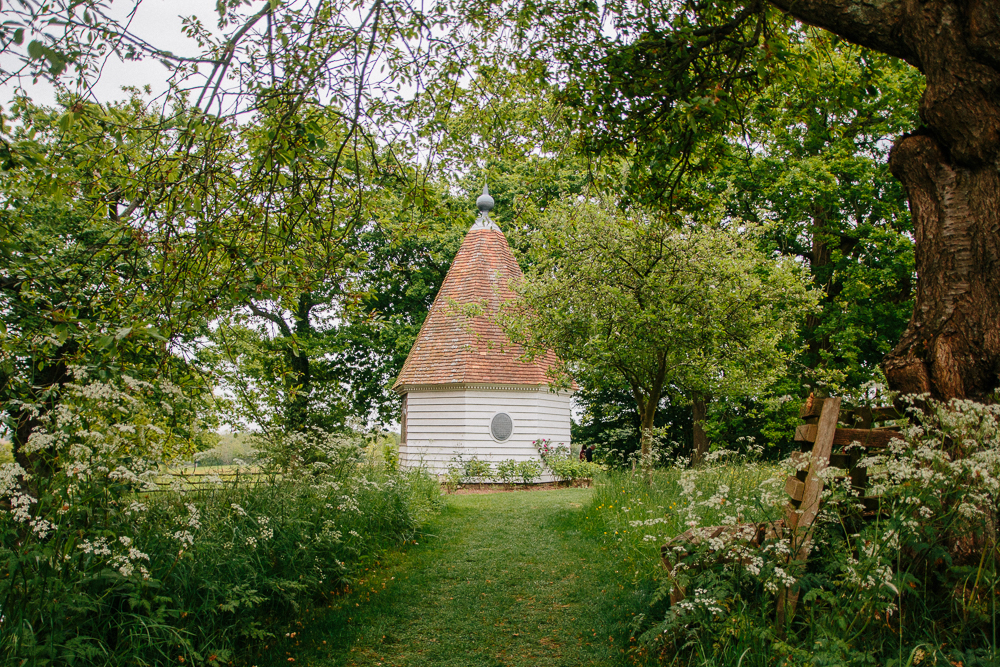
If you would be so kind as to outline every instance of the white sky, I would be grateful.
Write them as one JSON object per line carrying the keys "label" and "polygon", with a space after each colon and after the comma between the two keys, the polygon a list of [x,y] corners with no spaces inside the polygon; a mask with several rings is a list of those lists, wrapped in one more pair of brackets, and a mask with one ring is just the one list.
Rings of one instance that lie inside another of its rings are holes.
{"label": "white sky", "polygon": [[[217,21],[216,4],[214,0],[141,0],[130,28],[135,34],[162,49],[180,55],[195,55],[198,51],[197,43],[183,35],[181,16],[198,16],[206,28],[213,29]],[[123,86],[143,87],[150,84],[154,97],[164,92],[169,71],[160,63],[151,59],[135,62],[123,62],[112,54],[106,61],[100,78],[93,89],[93,98],[101,102],[126,99],[128,95],[121,90]],[[47,105],[55,105],[55,90],[49,82],[40,80],[36,85],[27,80],[23,82],[26,90],[36,103]],[[125,1],[117,0],[111,5],[114,15],[124,17],[136,6],[135,0]],[[15,85],[0,86],[0,103],[6,104],[14,94]]]}

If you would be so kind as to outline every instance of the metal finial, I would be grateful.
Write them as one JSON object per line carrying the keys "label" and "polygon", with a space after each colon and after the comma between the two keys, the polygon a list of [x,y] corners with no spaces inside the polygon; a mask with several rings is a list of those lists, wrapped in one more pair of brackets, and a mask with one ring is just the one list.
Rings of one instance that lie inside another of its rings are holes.
{"label": "metal finial", "polygon": [[484,185],[483,192],[476,200],[477,207],[480,212],[478,218],[470,230],[488,229],[500,231],[500,228],[489,218],[489,212],[494,208],[495,202],[493,198],[489,195],[488,185]]}
{"label": "metal finial", "polygon": [[489,212],[494,208],[495,202],[493,198],[489,195],[488,185],[484,184],[483,193],[477,198],[476,203],[477,207],[480,212],[480,217],[487,218],[489,217]]}

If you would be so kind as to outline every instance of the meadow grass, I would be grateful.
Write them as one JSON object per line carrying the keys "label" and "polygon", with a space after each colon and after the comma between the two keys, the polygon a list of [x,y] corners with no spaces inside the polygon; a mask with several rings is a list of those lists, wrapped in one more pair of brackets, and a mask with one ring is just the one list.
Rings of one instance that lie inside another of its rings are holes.
{"label": "meadow grass", "polygon": [[[742,522],[760,522],[776,519],[774,508],[767,503],[770,489],[783,482],[784,472],[781,466],[761,462],[715,466],[698,470],[693,476],[689,470],[674,467],[654,470],[649,484],[641,471],[611,470],[598,477],[595,484],[595,492],[585,511],[584,526],[594,537],[609,546],[613,545],[636,564],[635,577],[659,579],[662,573],[660,562],[660,547],[670,539],[685,531],[695,523],[701,526]],[[719,488],[728,489],[724,496],[717,496]],[[685,490],[682,480],[691,483],[690,490]],[[714,496],[719,502],[710,502]]]}
{"label": "meadow grass", "polygon": [[[973,545],[988,534],[989,516],[976,514],[963,533],[954,531],[962,508],[956,501],[939,501],[932,512],[919,513],[923,502],[949,497],[946,482],[967,498],[971,488],[965,476],[944,474],[941,480],[916,486],[908,469],[902,482],[885,484],[881,509],[864,522],[842,490],[833,488],[815,528],[809,560],[788,567],[786,540],[768,542],[762,547],[699,545],[684,561],[687,592],[680,604],[669,606],[668,595],[674,586],[660,562],[660,546],[689,528],[781,519],[786,496],[779,491],[786,472],[781,466],[757,463],[733,463],[694,470],[670,469],[656,471],[649,486],[641,474],[614,470],[601,477],[583,516],[585,530],[615,558],[628,565],[629,585],[646,600],[645,609],[633,620],[632,634],[638,638],[635,659],[675,665],[762,667],[808,665],[882,665],[900,667],[922,664],[947,664],[965,667],[1000,665],[996,641],[998,584],[995,545],[970,558],[967,551],[949,552],[948,544]],[[776,591],[790,572],[800,591],[797,613],[787,626],[776,626]],[[895,458],[869,468],[873,476],[903,469]]]}

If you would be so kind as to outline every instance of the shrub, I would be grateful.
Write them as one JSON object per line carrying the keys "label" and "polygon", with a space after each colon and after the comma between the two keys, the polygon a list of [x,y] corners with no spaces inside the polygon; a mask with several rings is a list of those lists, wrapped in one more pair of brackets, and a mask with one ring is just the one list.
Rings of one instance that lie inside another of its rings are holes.
{"label": "shrub", "polygon": [[381,451],[383,459],[388,470],[393,471],[397,471],[399,468],[400,457],[398,444],[394,442],[384,442],[381,446]]}
{"label": "shrub", "polygon": [[508,488],[512,486],[518,479],[518,462],[514,459],[507,459],[497,463],[494,474],[496,479],[501,482]]}
{"label": "shrub", "polygon": [[532,483],[541,477],[542,467],[537,461],[531,460],[517,461],[515,469],[516,475],[523,485],[527,485]]}
{"label": "shrub", "polygon": [[548,439],[542,439],[532,442],[544,463],[558,480],[592,479],[602,469],[600,465],[590,462],[582,461],[577,457],[572,456],[568,447],[562,443],[554,445]]}
{"label": "shrub", "polygon": [[488,481],[492,479],[492,466],[488,461],[480,460],[475,456],[464,462],[465,481],[468,482],[476,481],[480,482],[484,481]]}
{"label": "shrub", "polygon": [[466,459],[460,454],[451,459],[451,464],[448,469],[448,474],[452,475],[452,470],[457,471],[453,474],[459,478],[459,483],[475,483],[493,480],[494,475],[491,464],[487,461],[481,460],[474,456],[470,459]]}
{"label": "shrub", "polygon": [[446,488],[448,493],[454,493],[461,485],[465,476],[464,468],[454,465],[447,467],[444,477]]}
{"label": "shrub", "polygon": [[562,480],[593,479],[602,469],[598,464],[590,462],[581,461],[577,458],[567,456],[565,457],[551,456],[545,462],[555,477]]}

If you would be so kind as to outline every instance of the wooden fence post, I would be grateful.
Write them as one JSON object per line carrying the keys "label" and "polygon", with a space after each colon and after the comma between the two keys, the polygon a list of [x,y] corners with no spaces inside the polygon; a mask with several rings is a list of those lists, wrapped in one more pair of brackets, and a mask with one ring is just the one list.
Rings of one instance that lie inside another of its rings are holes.
{"label": "wooden fence post", "polygon": [[[841,397],[822,399],[814,443],[805,480],[789,477],[786,487],[794,501],[798,497],[798,507],[791,501],[786,507],[786,526],[790,533],[790,551],[787,563],[806,560],[811,546],[811,527],[818,513],[824,483],[821,473],[828,467],[840,412]],[[799,590],[786,586],[779,592],[777,604],[777,624],[780,631],[794,614]],[[803,411],[807,417],[810,406]]]}

